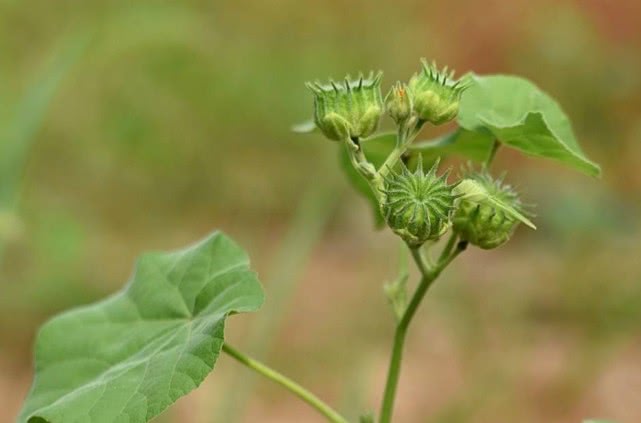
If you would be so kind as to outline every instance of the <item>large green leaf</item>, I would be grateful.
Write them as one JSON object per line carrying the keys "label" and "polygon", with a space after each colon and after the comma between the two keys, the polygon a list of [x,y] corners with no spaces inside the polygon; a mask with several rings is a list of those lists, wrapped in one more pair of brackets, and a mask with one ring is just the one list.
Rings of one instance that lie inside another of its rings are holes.
{"label": "large green leaf", "polygon": [[586,158],[577,141],[568,118],[558,104],[550,97],[529,81],[518,77],[501,75],[480,76],[469,75],[471,86],[466,90],[461,99],[458,120],[460,126],[470,131],[490,134],[504,144],[530,155],[555,159],[593,176],[600,175],[600,169],[598,165]]}
{"label": "large green leaf", "polygon": [[[353,188],[364,196],[367,200],[371,207],[376,227],[379,228],[383,227],[384,220],[380,212],[378,202],[367,181],[354,168],[343,145],[341,145],[339,158],[340,164]],[[369,161],[378,169],[384,162],[394,148],[396,143],[396,133],[387,132],[381,133],[369,138],[361,140],[361,144],[364,153]]]}
{"label": "large green leaf", "polygon": [[171,253],[147,253],[139,259],[132,280],[123,290],[104,301],[59,315],[44,325],[38,335],[35,348],[35,380],[19,418],[20,422],[82,423],[146,422],[160,413],[179,398],[197,387],[212,369],[222,347],[225,318],[231,313],[254,311],[263,303],[263,293],[255,274],[251,271],[246,253],[228,237],[218,232],[192,247]]}

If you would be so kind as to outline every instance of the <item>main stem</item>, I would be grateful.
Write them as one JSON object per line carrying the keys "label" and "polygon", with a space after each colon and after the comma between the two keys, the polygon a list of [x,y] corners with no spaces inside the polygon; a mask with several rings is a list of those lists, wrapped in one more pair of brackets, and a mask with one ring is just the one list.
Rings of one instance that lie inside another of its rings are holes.
{"label": "main stem", "polygon": [[415,314],[427,291],[445,267],[461,252],[468,246],[465,242],[461,242],[451,254],[441,260],[434,268],[430,269],[423,256],[420,248],[411,248],[412,255],[420,271],[422,276],[418,286],[413,296],[396,328],[394,336],[392,353],[390,361],[384,395],[380,413],[380,418],[379,423],[390,423],[392,416],[397,387],[399,378],[405,340],[408,328]]}
{"label": "main stem", "polygon": [[402,125],[398,129],[396,146],[378,170],[378,178],[384,178],[396,164],[400,159],[407,149],[408,145],[413,141],[416,136],[420,131],[425,123],[423,120],[417,120],[413,127],[408,128]]}
{"label": "main stem", "polygon": [[223,351],[242,364],[271,380],[279,384],[297,396],[305,402],[314,408],[327,418],[327,420],[333,423],[349,423],[347,419],[343,417],[337,412],[315,395],[292,380],[260,362],[245,355],[225,343],[222,348]]}

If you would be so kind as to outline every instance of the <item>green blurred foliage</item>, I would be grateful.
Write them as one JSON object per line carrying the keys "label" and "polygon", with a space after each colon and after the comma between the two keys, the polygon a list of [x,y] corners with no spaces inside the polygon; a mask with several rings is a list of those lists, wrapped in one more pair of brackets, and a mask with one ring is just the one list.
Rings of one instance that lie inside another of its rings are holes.
{"label": "green blurred foliage", "polygon": [[[372,218],[366,203],[338,176],[337,144],[288,132],[291,124],[309,118],[312,103],[303,81],[384,69],[384,89],[415,72],[421,56],[464,72],[520,74],[556,98],[573,121],[576,135],[588,156],[602,165],[603,179],[591,179],[555,164],[501,150],[495,163],[536,207],[538,232],[519,230],[511,244],[491,253],[472,251],[437,286],[412,334],[399,405],[401,421],[467,422],[471,421],[568,422],[594,415],[621,421],[641,421],[639,379],[641,303],[641,174],[637,169],[641,150],[641,9],[636,0],[616,1],[458,2],[409,0],[379,4],[363,1],[175,2],[0,0],[0,134],[9,129],[16,110],[40,76],[59,58],[64,40],[86,37],[86,47],[65,73],[32,136],[24,163],[12,174],[19,175],[19,204],[8,213],[0,212],[4,251],[0,267],[0,389],[9,406],[0,411],[0,421],[16,414],[30,378],[30,344],[37,326],[54,312],[113,292],[126,280],[134,257],[142,250],[173,248],[200,237],[214,227],[222,227],[249,250],[259,271],[267,268],[273,250],[302,195],[310,186],[326,182],[341,192],[338,212],[299,286],[271,361],[332,399],[361,387],[366,409],[378,398],[393,321],[381,293],[382,282],[393,277],[397,245],[387,233],[372,233]],[[247,405],[247,420],[283,421],[310,416],[285,394],[264,385]],[[219,386],[206,384],[201,390],[160,421],[210,421],[213,394]],[[241,369],[221,363],[220,376],[232,378]],[[350,339],[350,352],[338,354],[336,339]],[[442,132],[427,129],[420,139],[436,137]],[[421,393],[412,387],[430,381]]]}

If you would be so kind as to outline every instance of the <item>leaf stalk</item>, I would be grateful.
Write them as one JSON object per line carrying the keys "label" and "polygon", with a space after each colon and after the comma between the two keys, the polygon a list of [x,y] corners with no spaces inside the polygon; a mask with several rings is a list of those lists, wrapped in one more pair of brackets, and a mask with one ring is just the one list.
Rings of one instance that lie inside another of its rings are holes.
{"label": "leaf stalk", "polygon": [[349,423],[347,419],[342,416],[323,401],[315,395],[294,381],[264,364],[254,359],[247,356],[226,343],[223,344],[222,351],[242,364],[285,388],[311,406],[333,423]]}

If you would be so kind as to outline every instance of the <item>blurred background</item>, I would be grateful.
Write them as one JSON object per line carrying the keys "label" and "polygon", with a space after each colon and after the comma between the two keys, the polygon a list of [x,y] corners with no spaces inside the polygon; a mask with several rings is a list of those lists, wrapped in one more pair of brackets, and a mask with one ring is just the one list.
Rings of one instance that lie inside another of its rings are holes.
{"label": "blurred background", "polygon": [[[394,323],[380,286],[395,276],[399,243],[388,231],[374,232],[369,208],[340,175],[337,146],[316,135],[292,135],[290,124],[310,118],[312,100],[304,81],[384,69],[384,90],[398,79],[407,80],[424,56],[463,72],[520,74],[557,98],[571,118],[587,156],[603,165],[603,178],[593,179],[557,164],[501,149],[494,166],[509,170],[508,178],[536,208],[538,232],[520,228],[508,246],[492,251],[469,250],[438,280],[410,331],[397,405],[398,422],[578,422],[590,416],[630,423],[641,421],[641,2],[636,0],[446,1],[324,1],[219,2],[195,0],[173,2],[2,0],[0,4],[0,400],[0,421],[13,421],[32,379],[32,345],[36,329],[50,316],[72,306],[91,302],[119,289],[128,279],[136,256],[144,250],[166,250],[183,246],[220,227],[248,250],[267,290],[267,302],[260,314],[232,317],[227,332],[233,343],[304,383],[352,417],[379,405]],[[322,422],[314,411],[269,382],[252,379],[245,368],[222,356],[215,372],[196,390],[156,420],[160,422]]]}

